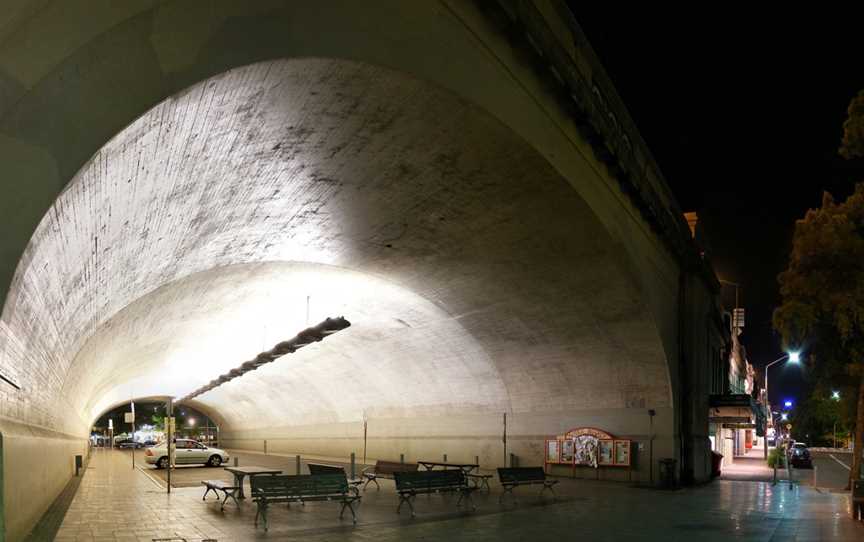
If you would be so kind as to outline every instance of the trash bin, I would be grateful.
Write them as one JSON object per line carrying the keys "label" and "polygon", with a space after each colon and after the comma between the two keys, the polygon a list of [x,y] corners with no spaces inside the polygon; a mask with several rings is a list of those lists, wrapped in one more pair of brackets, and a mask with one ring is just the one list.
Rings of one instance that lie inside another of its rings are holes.
{"label": "trash bin", "polygon": [[721,476],[721,467],[723,455],[715,451],[712,451],[712,477],[715,478]]}
{"label": "trash bin", "polygon": [[676,470],[677,460],[673,458],[663,458],[658,461],[659,465],[659,480],[662,488],[672,488],[676,487]]}

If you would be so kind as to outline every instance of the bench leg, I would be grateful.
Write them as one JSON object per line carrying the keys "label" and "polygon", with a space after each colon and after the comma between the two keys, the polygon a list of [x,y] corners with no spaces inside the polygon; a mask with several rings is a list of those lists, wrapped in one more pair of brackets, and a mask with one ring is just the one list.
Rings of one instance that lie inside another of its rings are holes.
{"label": "bench leg", "polygon": [[551,492],[553,501],[557,500],[557,494],[555,493],[553,484],[548,483],[544,482],[544,486],[542,491],[541,489],[541,497],[543,492],[547,489]]}
{"label": "bench leg", "polygon": [[209,486],[206,486],[206,490],[202,498],[202,500],[206,500],[206,498],[210,491],[213,491],[217,496],[217,500],[218,498],[218,492],[213,488]]}
{"label": "bench leg", "polygon": [[409,507],[411,513],[411,517],[416,517],[411,499],[415,496],[408,493],[407,497],[405,494],[400,494],[400,501],[397,507],[397,514],[401,513],[401,507],[403,503],[407,503]]}
{"label": "bench leg", "polygon": [[236,506],[239,508],[239,503],[237,499],[236,494],[237,490],[235,489],[233,490],[223,490],[224,494],[224,498],[221,504],[221,510],[224,511],[224,506],[228,499],[230,498],[234,501]]}
{"label": "bench leg", "polygon": [[473,499],[471,490],[460,490],[460,495],[456,506],[459,507],[464,499],[466,506],[470,502],[473,511],[477,509],[476,505]]}
{"label": "bench leg", "polygon": [[268,530],[267,517],[267,506],[265,501],[260,501],[258,505],[255,518],[255,527],[257,528],[258,524],[258,520],[259,516],[262,518],[266,532]]}
{"label": "bench leg", "polygon": [[518,504],[516,500],[514,490],[515,486],[510,485],[506,486],[503,486],[503,491],[499,498],[499,504],[503,503],[504,498],[508,492],[513,499],[513,504]]}
{"label": "bench leg", "polygon": [[377,477],[370,477],[370,479],[369,477],[364,485],[363,490],[364,491],[366,491],[367,487],[370,483],[374,482],[378,490],[380,491],[380,486],[378,482],[377,481]]}
{"label": "bench leg", "polygon": [[351,511],[353,523],[357,523],[356,513],[354,509],[354,500],[343,500],[342,503],[342,507],[340,511],[340,516],[339,514],[340,521],[343,517],[344,511],[346,507]]}

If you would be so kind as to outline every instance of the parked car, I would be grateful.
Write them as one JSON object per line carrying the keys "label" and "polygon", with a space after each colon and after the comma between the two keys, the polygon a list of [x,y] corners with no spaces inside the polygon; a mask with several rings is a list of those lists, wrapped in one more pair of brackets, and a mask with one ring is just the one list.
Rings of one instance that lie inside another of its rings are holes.
{"label": "parked car", "polygon": [[798,468],[811,468],[813,467],[810,453],[805,443],[796,442],[789,448],[789,460],[792,466]]}
{"label": "parked car", "polygon": [[[213,467],[217,467],[229,460],[229,454],[223,450],[206,446],[196,441],[187,439],[176,439],[175,460],[175,465],[198,464],[203,464]],[[144,454],[146,463],[153,465],[158,469],[168,467],[168,456],[167,443],[163,442],[153,447],[146,448]]]}
{"label": "parked car", "polygon": [[140,448],[143,446],[142,443],[135,441],[131,439],[124,439],[117,442],[116,444],[118,448]]}

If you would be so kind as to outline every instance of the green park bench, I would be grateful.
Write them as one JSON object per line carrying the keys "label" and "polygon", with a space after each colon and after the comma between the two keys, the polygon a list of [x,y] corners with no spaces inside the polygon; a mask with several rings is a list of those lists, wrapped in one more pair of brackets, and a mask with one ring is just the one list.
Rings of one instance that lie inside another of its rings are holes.
{"label": "green park bench", "polygon": [[553,487],[559,480],[548,480],[545,472],[542,467],[512,467],[510,468],[497,468],[499,480],[504,490],[499,498],[499,503],[503,501],[505,495],[508,493],[513,497],[514,504],[516,502],[515,495],[513,491],[516,487],[527,485],[542,485],[540,496],[548,489],[552,494],[554,500],[556,496]]}
{"label": "green park bench", "polygon": [[478,488],[469,485],[465,474],[462,469],[454,470],[399,472],[394,473],[396,488],[400,498],[396,513],[400,513],[402,504],[408,503],[412,518],[415,514],[412,500],[419,494],[426,494],[452,492],[458,492],[460,496],[456,504],[458,508],[464,500],[471,503],[472,509],[476,509],[470,494]]}
{"label": "green park bench", "polygon": [[350,491],[346,475],[342,473],[336,474],[283,475],[252,477],[250,481],[252,489],[252,497],[257,506],[255,525],[257,529],[259,516],[263,521],[265,531],[268,530],[267,508],[272,504],[298,502],[303,503],[315,501],[334,501],[342,504],[339,516],[341,520],[347,507],[352,513],[353,523],[357,521],[354,505],[360,501],[361,497]]}

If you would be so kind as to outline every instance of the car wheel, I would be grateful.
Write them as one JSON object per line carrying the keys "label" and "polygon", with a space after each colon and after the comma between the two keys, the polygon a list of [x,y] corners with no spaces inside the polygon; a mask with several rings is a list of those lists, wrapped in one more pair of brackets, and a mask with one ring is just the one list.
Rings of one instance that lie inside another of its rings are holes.
{"label": "car wheel", "polygon": [[161,457],[157,462],[156,464],[158,469],[164,469],[168,467],[168,458],[166,457]]}
{"label": "car wheel", "polygon": [[218,467],[220,466],[222,462],[222,458],[218,455],[214,455],[209,458],[208,465],[211,467]]}

